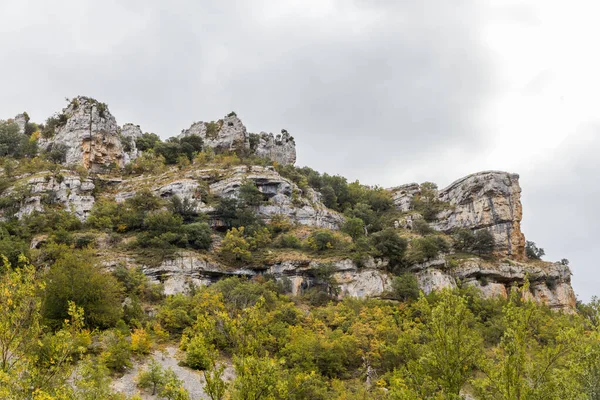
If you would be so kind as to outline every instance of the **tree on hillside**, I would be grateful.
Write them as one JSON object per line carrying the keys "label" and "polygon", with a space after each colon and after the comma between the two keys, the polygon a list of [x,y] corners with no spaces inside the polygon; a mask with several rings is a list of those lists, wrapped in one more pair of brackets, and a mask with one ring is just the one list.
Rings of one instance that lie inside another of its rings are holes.
{"label": "tree on hillside", "polygon": [[114,326],[121,317],[122,313],[121,303],[123,290],[121,285],[114,276],[102,270],[95,259],[92,251],[88,249],[80,250],[74,250],[64,245],[60,247],[59,255],[56,261],[51,267],[45,279],[46,286],[43,313],[49,324],[55,327],[60,326],[68,316],[68,303],[71,301],[85,309],[85,321],[88,326],[104,328]]}

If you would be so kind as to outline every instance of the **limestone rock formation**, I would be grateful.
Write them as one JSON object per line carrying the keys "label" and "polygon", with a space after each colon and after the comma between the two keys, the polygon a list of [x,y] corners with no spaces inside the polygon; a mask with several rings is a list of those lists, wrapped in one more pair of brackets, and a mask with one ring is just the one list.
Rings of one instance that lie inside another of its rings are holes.
{"label": "limestone rock formation", "polygon": [[[83,179],[78,175],[68,170],[64,170],[55,175],[50,173],[34,176],[26,179],[24,185],[19,188],[21,200],[17,211],[15,215],[20,218],[25,215],[28,215],[35,211],[43,212],[43,205],[62,204],[66,210],[73,212],[79,219],[84,220],[89,214],[95,202],[92,192],[95,186],[91,179]],[[12,188],[3,194],[3,196],[10,196],[16,192],[17,188]]]}
{"label": "limestone rock formation", "polygon": [[420,188],[419,184],[415,183],[403,185],[390,189],[394,203],[397,209],[404,212],[407,212],[411,209],[411,205],[413,197],[420,192]]}
{"label": "limestone rock formation", "polygon": [[56,128],[54,136],[50,138],[40,140],[40,147],[47,149],[51,147],[62,146],[66,149],[65,164],[81,164],[88,169],[94,172],[100,172],[105,168],[115,165],[121,167],[123,166],[123,147],[120,139],[118,126],[115,119],[109,111],[106,105],[90,98],[80,96],[73,99],[66,108],[62,110],[60,121],[62,121]]}
{"label": "limestone rock formation", "polygon": [[205,187],[206,193],[217,198],[238,196],[240,187],[245,180],[254,182],[265,198],[265,202],[256,209],[256,214],[267,222],[275,215],[284,215],[292,221],[304,225],[338,230],[344,221],[344,217],[336,212],[325,207],[318,198],[315,192],[311,190],[302,197],[299,188],[292,182],[278,174],[273,167],[251,166],[238,166],[230,169],[219,169],[197,170],[184,177],[173,180],[164,180],[151,177],[151,182],[142,182],[138,179],[126,180],[117,185],[116,200],[123,201],[135,194],[137,185],[149,185],[152,191],[163,198],[170,198],[177,195],[181,200],[187,200],[189,204],[195,205],[197,211],[208,213],[212,218],[213,225],[220,226],[220,220],[214,208],[206,205],[203,196],[200,182],[205,181]]}
{"label": "limestone rock formation", "polygon": [[282,165],[294,164],[296,160],[295,144],[294,139],[287,131],[283,130],[280,135],[275,136],[271,133],[261,132],[258,136],[258,142],[254,151],[257,156],[270,159]]}
{"label": "limestone rock formation", "polygon": [[470,175],[458,180],[439,192],[440,200],[450,203],[452,207],[438,215],[437,229],[448,233],[456,228],[487,229],[493,233],[496,241],[496,249],[516,259],[523,260],[525,256],[525,239],[520,228],[520,223],[522,219],[522,207],[520,199],[521,191],[518,175],[504,172],[490,171]]}
{"label": "limestone rock formation", "polygon": [[25,113],[22,113],[15,116],[14,121],[18,126],[19,128],[19,133],[23,134],[25,132],[25,128],[28,121]]}
{"label": "limestone rock formation", "polygon": [[238,146],[249,148],[248,133],[246,128],[240,119],[235,114],[231,113],[220,120],[209,122],[194,122],[189,129],[183,130],[179,136],[180,138],[195,135],[199,136],[203,139],[204,145],[217,150],[234,150]]}
{"label": "limestone rock formation", "polygon": [[294,139],[284,130],[281,135],[274,136],[272,133],[249,134],[245,126],[235,113],[231,113],[217,121],[205,122],[196,122],[192,124],[190,128],[182,131],[178,138],[196,135],[202,138],[204,145],[219,151],[243,149],[260,157],[267,158],[282,165],[294,164],[296,160],[296,152]]}
{"label": "limestone rock formation", "polygon": [[[297,295],[317,284],[315,272],[326,265],[334,271],[332,276],[337,284],[339,299],[345,296],[358,297],[379,297],[391,291],[393,276],[385,270],[386,263],[370,258],[360,267],[350,259],[342,259],[325,262],[302,257],[276,261],[268,265],[254,266],[249,265],[231,269],[221,265],[215,261],[190,251],[182,251],[175,257],[156,266],[143,266],[145,273],[152,278],[163,282],[167,294],[183,292],[192,284],[199,285],[208,285],[228,276],[245,276],[250,277],[267,273],[280,281],[285,280],[289,283],[288,289],[292,294]],[[448,261],[442,257],[431,261],[411,267],[410,271],[414,273],[422,290],[426,293],[445,288],[455,288],[460,283],[478,288],[486,298],[498,296],[507,298],[513,285],[522,286],[527,278],[530,283],[529,298],[556,310],[571,312],[575,309],[576,298],[570,284],[570,269],[559,263],[541,263],[534,265],[507,261],[494,264],[477,258],[462,260],[458,263]],[[130,265],[135,265],[135,261],[129,260]],[[117,261],[107,263],[116,265]]]}
{"label": "limestone rock formation", "polygon": [[258,207],[257,214],[268,221],[275,215],[283,215],[300,224],[338,230],[344,221],[344,217],[334,211],[328,209],[317,199],[313,198],[312,201],[304,197],[299,196],[300,190],[294,183],[282,177],[271,167],[254,166],[249,169],[245,167],[235,167],[229,177],[214,183],[210,185],[210,190],[213,195],[220,197],[236,197],[239,192],[239,188],[245,180],[253,181],[268,201]]}
{"label": "limestone rock formation", "polygon": [[[520,199],[521,189],[519,185],[519,175],[496,171],[488,171],[470,175],[456,181],[438,192],[439,200],[450,205],[446,209],[439,213],[433,226],[437,230],[447,233],[451,233],[457,228],[468,228],[473,230],[488,229],[494,234],[496,245],[496,251],[500,254],[509,256],[517,260],[523,260],[525,256],[525,239],[520,229],[520,224],[522,217],[522,208]],[[410,211],[412,198],[421,191],[418,184],[410,184],[391,189],[394,201],[397,208],[402,211]]]}
{"label": "limestone rock formation", "polygon": [[140,152],[137,148],[136,144],[136,140],[143,134],[141,129],[139,125],[135,125],[131,123],[125,123],[121,129],[120,133],[122,141],[123,147],[123,164],[127,164],[135,160],[139,156]]}
{"label": "limestone rock formation", "polygon": [[498,263],[487,262],[478,258],[467,259],[452,263],[442,258],[422,264],[414,265],[410,269],[417,277],[421,288],[427,293],[447,287],[456,287],[458,282],[477,287],[483,293],[484,297],[492,297],[496,296],[507,297],[513,285],[522,286],[527,278],[530,283],[530,297],[540,303],[547,305],[551,308],[569,311],[575,309],[576,298],[571,285],[571,272],[568,266],[558,263],[550,263],[540,262],[533,264],[505,260]]}

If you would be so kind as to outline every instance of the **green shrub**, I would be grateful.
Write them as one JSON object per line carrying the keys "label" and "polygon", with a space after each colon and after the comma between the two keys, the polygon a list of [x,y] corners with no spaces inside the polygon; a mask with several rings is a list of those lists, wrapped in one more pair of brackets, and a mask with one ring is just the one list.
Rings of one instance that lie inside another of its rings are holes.
{"label": "green shrub", "polygon": [[175,295],[167,297],[160,308],[157,314],[157,319],[162,327],[169,332],[175,334],[181,334],[183,330],[193,324],[195,316],[192,311],[193,309],[192,299],[189,297],[182,294],[175,294]]}
{"label": "green shrub", "polygon": [[488,229],[483,229],[476,232],[475,237],[475,241],[473,247],[473,251],[479,254],[488,254],[492,253],[495,247],[495,240],[494,236]]}
{"label": "green shrub", "polygon": [[423,219],[417,219],[413,221],[412,230],[423,236],[434,233],[434,229],[430,226],[428,222]]}
{"label": "green shrub", "polygon": [[372,235],[371,240],[377,256],[388,258],[392,266],[396,266],[401,264],[408,245],[408,242],[403,238],[399,236],[393,228],[388,228]]}
{"label": "green shrub", "polygon": [[211,139],[215,139],[218,135],[220,128],[219,124],[213,121],[206,123],[206,137]]}
{"label": "green shrub", "polygon": [[418,238],[411,241],[409,250],[407,256],[408,261],[412,264],[418,263],[422,263],[435,258],[439,255],[440,251],[439,239],[431,236],[426,237]]}
{"label": "green shrub", "polygon": [[114,372],[122,373],[128,368],[132,366],[130,359],[131,359],[131,350],[130,345],[124,334],[116,330],[105,331],[102,341],[103,349],[101,355],[101,359],[105,366]]}
{"label": "green shrub", "polygon": [[263,201],[263,195],[253,181],[246,180],[240,185],[239,192],[239,199],[243,205],[252,207],[259,206]]}
{"label": "green shrub", "polygon": [[188,341],[186,349],[185,362],[189,368],[199,370],[207,370],[212,365],[212,354],[216,351],[209,346],[201,335],[196,335]]}
{"label": "green shrub", "polygon": [[145,133],[136,139],[136,148],[143,152],[147,150],[153,149],[156,145],[161,142],[159,136],[153,133]]}
{"label": "green shrub", "polygon": [[159,390],[164,386],[165,382],[165,373],[160,364],[153,359],[152,358],[147,368],[143,370],[140,370],[136,379],[137,383],[137,386],[143,389],[152,389],[151,393],[153,396],[157,394]]}
{"label": "green shrub", "polygon": [[525,251],[526,249],[526,256],[530,259],[536,260],[540,260],[545,254],[545,252],[543,248],[537,246],[535,242],[531,241],[527,241],[526,244]]}
{"label": "green shrub", "polygon": [[302,243],[299,238],[291,234],[283,234],[276,240],[275,245],[276,247],[285,248],[295,249],[299,249],[302,247]]}
{"label": "green shrub", "polygon": [[328,230],[322,229],[314,232],[309,236],[307,240],[307,244],[310,249],[314,251],[323,251],[335,248],[339,244],[338,240],[334,234]]}
{"label": "green shrub", "polygon": [[414,300],[418,299],[420,292],[418,282],[415,276],[411,273],[407,272],[393,278],[392,285],[392,291],[394,298],[403,301]]}
{"label": "green shrub", "polygon": [[439,200],[437,190],[437,185],[430,182],[426,182],[420,185],[420,191],[417,195],[413,197],[411,204],[412,208],[420,213],[424,218],[428,222],[434,221],[439,213],[449,206],[448,204]]}
{"label": "green shrub", "polygon": [[34,142],[29,143],[29,136],[20,133],[18,125],[14,122],[0,121],[0,157],[10,156],[15,157],[21,157],[26,155],[30,156],[34,156],[37,151],[37,147]]}
{"label": "green shrub", "polygon": [[475,235],[470,229],[462,228],[456,230],[453,235],[454,243],[454,247],[457,251],[462,252],[470,252],[475,244]]}
{"label": "green shrub", "polygon": [[122,315],[121,303],[123,288],[114,276],[103,271],[98,264],[91,250],[75,250],[63,245],[54,247],[56,261],[50,268],[45,278],[46,286],[43,313],[50,324],[55,327],[61,326],[63,322],[68,316],[68,304],[70,300],[85,310],[85,321],[88,326],[104,328],[114,326]]}
{"label": "green shrub", "polygon": [[359,218],[353,217],[351,218],[347,218],[344,223],[342,227],[342,231],[350,236],[354,241],[365,234],[365,225],[363,220]]}
{"label": "green shrub", "polygon": [[203,222],[197,222],[199,223],[194,223],[183,226],[183,232],[185,236],[186,241],[192,248],[197,249],[201,249],[208,250],[212,243],[212,232],[210,227],[207,223]]}
{"label": "green shrub", "polygon": [[221,244],[220,253],[221,257],[230,262],[247,262],[251,260],[250,245],[246,240],[244,236],[244,227],[237,228],[233,227],[226,234],[226,235]]}

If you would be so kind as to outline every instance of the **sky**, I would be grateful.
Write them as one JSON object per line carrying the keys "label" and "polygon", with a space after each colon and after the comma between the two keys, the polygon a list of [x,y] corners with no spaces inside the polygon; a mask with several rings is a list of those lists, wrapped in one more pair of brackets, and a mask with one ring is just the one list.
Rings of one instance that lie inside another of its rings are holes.
{"label": "sky", "polygon": [[592,0],[455,0],[214,0],[47,1],[43,0],[0,0],[0,47],[4,53],[0,65],[0,118],[9,118],[25,110],[39,123],[66,105],[65,99],[84,94],[106,102],[120,125],[130,121],[167,139],[199,120],[216,120],[234,109],[251,132],[288,130],[296,139],[299,164],[368,184],[389,187],[411,182],[433,181],[442,187],[469,173],[492,169],[520,173],[524,211],[523,228],[526,237],[546,249],[546,260],[570,259],[575,292],[583,302],[600,293],[600,276],[594,255],[600,235],[600,54],[597,50],[599,2]]}

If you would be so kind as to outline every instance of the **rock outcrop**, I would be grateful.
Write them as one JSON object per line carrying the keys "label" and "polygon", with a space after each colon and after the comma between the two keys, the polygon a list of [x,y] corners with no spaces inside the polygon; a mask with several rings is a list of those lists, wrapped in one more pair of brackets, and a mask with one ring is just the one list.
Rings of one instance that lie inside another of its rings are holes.
{"label": "rock outcrop", "polygon": [[18,205],[15,215],[19,218],[37,211],[42,212],[44,209],[44,205],[52,205],[61,204],[66,210],[70,211],[81,220],[85,220],[89,214],[95,202],[95,198],[92,194],[95,186],[91,179],[82,179],[79,175],[67,170],[63,170],[56,174],[49,173],[38,175],[24,179],[24,183],[17,187],[10,188],[2,195],[7,197],[14,196],[18,191]]}
{"label": "rock outcrop", "polygon": [[496,250],[518,260],[525,260],[525,239],[520,228],[522,217],[522,207],[520,199],[521,191],[518,175],[504,172],[490,171],[470,175],[458,180],[439,192],[439,199],[449,203],[452,207],[439,213],[436,228],[449,234],[456,228],[487,229],[492,232],[495,238]]}
{"label": "rock outcrop", "polygon": [[135,125],[131,123],[127,123],[123,125],[120,131],[121,139],[123,146],[123,164],[127,164],[135,160],[139,156],[140,152],[137,148],[136,140],[142,136],[142,131],[139,125]]}
{"label": "rock outcrop", "polygon": [[217,121],[205,122],[196,122],[192,124],[190,128],[182,131],[178,138],[196,135],[202,138],[204,145],[219,151],[225,150],[230,151],[242,149],[249,153],[254,154],[260,157],[269,159],[283,165],[294,164],[296,160],[296,152],[294,139],[287,131],[283,130],[281,134],[276,136],[271,133],[249,134],[245,126],[235,113],[231,113]]}
{"label": "rock outcrop", "polygon": [[[494,234],[497,254],[509,256],[516,260],[525,260],[525,239],[520,229],[520,224],[522,217],[522,208],[520,198],[521,191],[518,175],[499,171],[489,171],[473,174],[458,180],[438,192],[438,199],[450,206],[440,212],[433,224],[434,228],[445,233],[451,233],[458,228],[466,228],[474,230],[487,229]],[[413,197],[421,192],[418,184],[410,184],[391,189],[394,201],[398,209],[402,211],[410,211]]]}
{"label": "rock outcrop", "polygon": [[533,264],[506,260],[495,263],[488,262],[478,258],[467,259],[453,262],[440,258],[426,263],[412,266],[409,270],[415,274],[421,287],[425,293],[447,287],[456,287],[459,282],[477,287],[485,297],[491,297],[500,296],[506,298],[514,285],[522,286],[527,278],[530,283],[530,298],[555,309],[567,311],[575,310],[576,298],[571,285],[571,272],[568,266],[558,263],[552,263],[540,262]]}
{"label": "rock outcrop", "polygon": [[[236,268],[229,268],[221,265],[217,262],[192,252],[184,251],[172,259],[165,261],[158,266],[143,266],[144,272],[150,277],[163,283],[167,294],[183,292],[191,285],[208,285],[228,276],[242,276],[251,277],[263,274],[267,274],[287,283],[287,290],[294,295],[299,295],[319,283],[316,272],[323,267],[329,268],[336,283],[338,297],[382,297],[392,290],[391,282],[393,278],[385,269],[386,263],[369,258],[360,268],[350,259],[321,261],[303,257],[288,259],[258,266],[249,265]],[[514,286],[521,287],[527,278],[530,283],[530,289],[527,297],[556,310],[571,312],[575,309],[576,299],[570,284],[570,269],[559,263],[545,263],[541,262],[536,265],[505,261],[493,263],[476,258],[455,261],[451,261],[441,258],[411,267],[410,271],[414,273],[422,290],[426,293],[445,288],[456,288],[458,284],[474,286],[480,290],[485,297],[507,297]],[[135,261],[129,260],[130,265],[135,265]]]}
{"label": "rock outcrop", "polygon": [[153,192],[163,198],[169,198],[176,196],[194,206],[198,212],[204,212],[210,215],[213,225],[218,227],[222,224],[215,208],[207,205],[204,196],[208,195],[218,198],[237,198],[240,186],[246,181],[254,182],[264,197],[264,202],[255,209],[257,215],[267,222],[275,215],[283,215],[292,221],[304,225],[332,229],[339,229],[344,221],[344,217],[338,213],[325,207],[320,200],[316,192],[311,190],[303,195],[300,189],[292,182],[284,178],[272,167],[252,166],[238,166],[227,169],[217,169],[195,170],[180,178],[174,180],[170,179],[165,180],[155,179],[151,182],[142,182],[137,179],[125,180],[116,186],[115,200],[122,201],[133,196],[138,186],[149,186]]}
{"label": "rock outcrop", "polygon": [[120,139],[119,130],[116,121],[105,104],[89,98],[80,96],[73,99],[57,118],[59,122],[56,127],[54,135],[50,138],[40,140],[40,147],[47,149],[62,146],[65,150],[65,164],[80,164],[94,172],[101,172],[105,169],[114,166],[123,167],[123,146]]}
{"label": "rock outcrop", "polygon": [[254,151],[257,156],[275,161],[279,164],[284,165],[293,165],[296,160],[295,144],[294,139],[287,131],[283,130],[280,135],[275,136],[271,133],[261,132],[258,136],[258,142]]}
{"label": "rock outcrop", "polygon": [[23,134],[25,131],[26,125],[28,121],[26,113],[22,113],[15,116],[14,121],[17,125],[19,128],[19,133]]}
{"label": "rock outcrop", "polygon": [[204,145],[212,148],[216,150],[234,150],[239,147],[249,148],[249,137],[246,128],[240,119],[235,114],[231,113],[218,121],[206,122],[194,122],[191,127],[181,132],[179,138],[196,135],[202,138]]}

